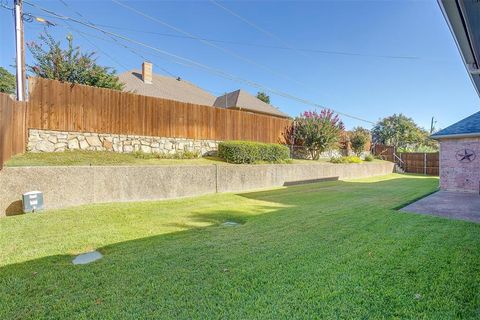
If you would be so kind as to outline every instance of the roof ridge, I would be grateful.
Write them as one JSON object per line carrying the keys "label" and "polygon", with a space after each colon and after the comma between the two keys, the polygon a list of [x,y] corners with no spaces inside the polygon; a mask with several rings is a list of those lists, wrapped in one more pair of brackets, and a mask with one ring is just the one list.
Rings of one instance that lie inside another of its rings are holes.
{"label": "roof ridge", "polygon": [[240,96],[241,90],[242,89],[239,89],[234,91],[231,93],[236,93],[237,91],[235,103],[234,105],[236,106],[238,104],[238,100]]}

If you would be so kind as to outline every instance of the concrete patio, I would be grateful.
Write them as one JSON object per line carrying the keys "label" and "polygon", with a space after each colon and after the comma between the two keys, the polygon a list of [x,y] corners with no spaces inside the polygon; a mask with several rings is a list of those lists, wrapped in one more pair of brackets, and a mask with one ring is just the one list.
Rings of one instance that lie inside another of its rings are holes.
{"label": "concrete patio", "polygon": [[443,191],[439,191],[419,200],[401,209],[400,211],[422,214],[426,214],[447,217],[447,218],[470,221],[480,223],[480,195],[473,193],[467,193]]}

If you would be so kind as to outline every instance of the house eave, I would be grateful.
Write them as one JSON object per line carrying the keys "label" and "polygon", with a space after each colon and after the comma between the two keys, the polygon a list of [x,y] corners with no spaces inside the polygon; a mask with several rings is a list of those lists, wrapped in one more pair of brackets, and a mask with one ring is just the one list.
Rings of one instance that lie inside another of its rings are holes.
{"label": "house eave", "polygon": [[480,132],[476,132],[474,133],[453,134],[437,135],[433,135],[429,137],[432,139],[437,140],[443,139],[468,138],[480,137]]}
{"label": "house eave", "polygon": [[480,74],[471,71],[479,70],[480,64],[476,55],[475,51],[472,47],[473,38],[469,32],[467,25],[466,25],[464,13],[462,10],[464,7],[460,0],[437,0],[440,8],[450,30],[463,61],[465,68],[478,95],[480,96]]}

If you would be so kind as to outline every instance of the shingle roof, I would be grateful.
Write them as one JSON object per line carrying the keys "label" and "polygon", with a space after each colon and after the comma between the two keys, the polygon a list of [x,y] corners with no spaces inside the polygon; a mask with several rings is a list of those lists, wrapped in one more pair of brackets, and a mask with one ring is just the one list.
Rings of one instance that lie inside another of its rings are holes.
{"label": "shingle roof", "polygon": [[232,92],[231,92],[217,98],[213,105],[217,107],[230,108],[246,110],[254,112],[277,116],[287,118],[291,116],[282,112],[273,106],[264,102],[260,100],[254,96],[243,90],[237,90]]}
{"label": "shingle roof", "polygon": [[440,138],[448,136],[465,136],[480,135],[480,112],[478,112],[446,128],[439,131],[431,136],[433,138]]}
{"label": "shingle roof", "polygon": [[155,74],[152,75],[152,84],[147,84],[142,81],[141,71],[135,70],[131,70],[118,75],[121,82],[125,83],[125,90],[133,92],[142,95],[150,96],[197,104],[212,106],[215,101],[216,97],[208,92],[185,80],[178,80],[172,77],[168,77]]}

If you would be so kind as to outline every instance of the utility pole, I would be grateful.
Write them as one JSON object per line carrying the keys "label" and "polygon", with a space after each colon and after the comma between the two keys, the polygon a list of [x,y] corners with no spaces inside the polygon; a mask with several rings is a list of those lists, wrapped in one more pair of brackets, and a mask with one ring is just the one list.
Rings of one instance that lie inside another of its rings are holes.
{"label": "utility pole", "polygon": [[24,38],[23,18],[22,17],[23,14],[22,9],[22,0],[14,0],[15,22],[15,29],[16,51],[16,92],[18,101],[24,101],[25,99],[26,76],[25,63]]}
{"label": "utility pole", "polygon": [[436,121],[435,122],[433,115],[431,121],[430,134],[433,134],[435,129],[435,125]]}

